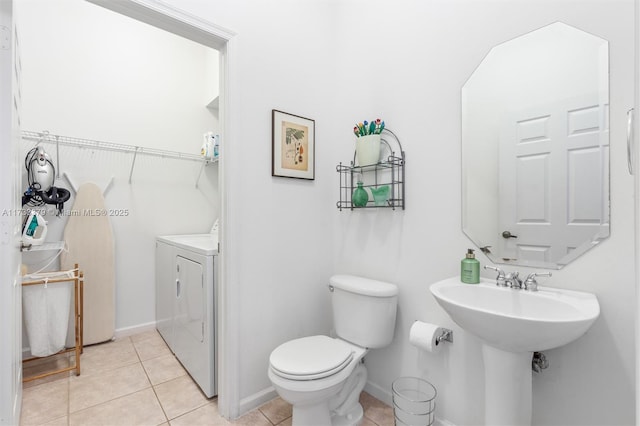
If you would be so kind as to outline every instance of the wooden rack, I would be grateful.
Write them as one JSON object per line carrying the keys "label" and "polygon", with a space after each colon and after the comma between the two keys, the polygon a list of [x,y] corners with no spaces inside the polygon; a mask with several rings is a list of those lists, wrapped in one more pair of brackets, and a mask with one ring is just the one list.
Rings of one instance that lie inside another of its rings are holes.
{"label": "wooden rack", "polygon": [[70,352],[75,352],[75,356],[74,365],[43,373],[30,377],[23,378],[23,382],[28,382],[63,372],[75,370],[76,377],[80,375],[80,355],[83,350],[83,293],[84,281],[83,272],[78,269],[78,264],[75,264],[74,274],[73,277],[66,277],[47,279],[44,278],[22,282],[22,286],[42,285],[55,283],[70,282],[74,282],[74,306],[75,340],[75,346],[71,348],[65,349],[46,357],[34,357],[23,360],[23,364],[32,361],[51,357]]}

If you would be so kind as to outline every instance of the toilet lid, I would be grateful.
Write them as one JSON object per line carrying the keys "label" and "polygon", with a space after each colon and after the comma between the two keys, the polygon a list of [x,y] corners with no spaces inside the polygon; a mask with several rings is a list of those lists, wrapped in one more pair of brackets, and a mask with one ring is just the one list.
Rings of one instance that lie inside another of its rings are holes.
{"label": "toilet lid", "polygon": [[310,380],[323,378],[335,374],[345,368],[353,358],[354,352],[350,345],[341,340],[319,335],[292,340],[281,345],[272,352],[270,358],[270,363],[274,373],[282,377],[293,380]]}

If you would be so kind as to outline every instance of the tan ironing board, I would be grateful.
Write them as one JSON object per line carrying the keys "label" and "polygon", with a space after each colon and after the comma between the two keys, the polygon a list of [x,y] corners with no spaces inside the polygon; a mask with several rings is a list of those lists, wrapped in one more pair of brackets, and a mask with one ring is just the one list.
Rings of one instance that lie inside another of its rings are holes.
{"label": "tan ironing board", "polygon": [[[88,345],[110,340],[114,337],[115,323],[115,278],[114,255],[114,240],[108,212],[105,207],[102,191],[96,184],[88,182],[83,184],[78,188],[64,233],[64,238],[69,252],[63,252],[61,256],[61,268],[71,270],[76,262],[84,273],[84,323],[83,344]],[[67,346],[73,345],[74,339],[74,327],[69,327],[69,334],[67,338]]]}

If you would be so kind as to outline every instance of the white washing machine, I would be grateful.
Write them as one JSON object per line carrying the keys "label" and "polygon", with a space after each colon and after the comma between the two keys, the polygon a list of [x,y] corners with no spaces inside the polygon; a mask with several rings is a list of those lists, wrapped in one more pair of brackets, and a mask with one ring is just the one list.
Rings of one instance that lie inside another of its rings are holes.
{"label": "white washing machine", "polygon": [[206,395],[210,397],[217,395],[216,362],[216,338],[215,334],[216,316],[216,281],[218,246],[217,233],[203,234],[158,236],[156,244],[156,327],[174,354]]}

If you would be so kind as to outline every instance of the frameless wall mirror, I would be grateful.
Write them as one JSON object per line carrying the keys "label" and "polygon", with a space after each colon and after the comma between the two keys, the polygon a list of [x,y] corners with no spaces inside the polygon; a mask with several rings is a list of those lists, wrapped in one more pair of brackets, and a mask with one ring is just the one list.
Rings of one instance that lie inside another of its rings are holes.
{"label": "frameless wall mirror", "polygon": [[609,96],[608,41],[559,22],[547,26],[496,46],[485,57],[462,88],[462,227],[467,236],[495,263],[559,269],[609,236]]}

